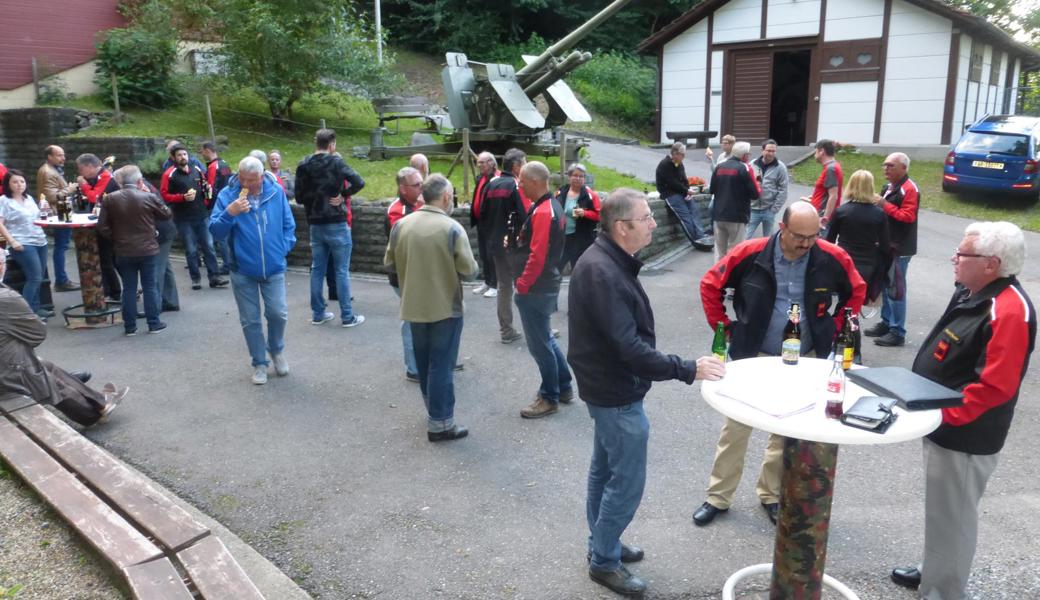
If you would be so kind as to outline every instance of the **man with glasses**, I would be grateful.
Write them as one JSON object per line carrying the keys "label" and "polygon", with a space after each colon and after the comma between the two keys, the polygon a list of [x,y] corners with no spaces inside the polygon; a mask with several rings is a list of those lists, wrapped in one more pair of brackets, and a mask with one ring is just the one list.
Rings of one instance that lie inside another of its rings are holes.
{"label": "man with glasses", "polygon": [[[735,360],[758,356],[780,355],[783,333],[791,303],[801,305],[801,355],[827,357],[835,335],[842,322],[842,310],[847,307],[858,313],[865,297],[866,286],[849,255],[836,245],[819,239],[821,224],[817,209],[807,201],[796,201],[784,211],[779,232],[769,237],[745,241],[734,248],[704,275],[700,285],[701,297],[710,330],[722,321],[729,336],[729,356]],[[727,417],[720,435],[708,488],[708,498],[693,514],[694,524],[701,526],[709,524],[719,513],[728,511],[742,473],[745,455],[752,428]],[[770,520],[776,524],[782,470],[783,438],[771,433],[756,488],[760,501]],[[732,320],[727,314],[723,301],[727,289],[735,290],[733,304],[736,314]]]}
{"label": "man with glasses", "polygon": [[[399,195],[389,206],[384,224],[388,239],[393,228],[402,218],[420,209],[424,204],[422,193],[423,178],[420,172],[412,167],[404,167],[397,172],[396,178]],[[406,380],[418,383],[419,379],[410,324],[402,320],[401,329]],[[389,272],[389,282],[396,295],[400,298],[401,293],[397,271],[392,269]]]}
{"label": "man with glasses", "polygon": [[963,405],[942,409],[942,424],[923,440],[925,471],[925,534],[923,560],[917,567],[894,568],[890,576],[896,584],[919,589],[920,598],[949,600],[966,598],[966,587],[976,547],[980,501],[1006,439],[1035,342],[1037,323],[1035,310],[1025,290],[1016,277],[1026,260],[1025,241],[1020,228],[1008,222],[985,222],[969,225],[952,258],[956,287],[951,302],[922,344],[911,369],[920,375],[963,393]]}
{"label": "man with glasses", "polygon": [[[874,344],[881,346],[901,346],[905,344],[906,330],[906,273],[910,261],[917,249],[917,225],[920,196],[919,187],[908,177],[909,157],[903,153],[894,153],[887,156],[883,164],[884,174],[888,182],[882,190],[877,203],[884,211],[888,219],[893,259],[897,261],[898,268],[896,275],[901,281],[891,281],[882,296],[881,322],[863,332],[867,337],[875,337]],[[892,298],[892,292],[896,289],[905,290],[899,299]]]}

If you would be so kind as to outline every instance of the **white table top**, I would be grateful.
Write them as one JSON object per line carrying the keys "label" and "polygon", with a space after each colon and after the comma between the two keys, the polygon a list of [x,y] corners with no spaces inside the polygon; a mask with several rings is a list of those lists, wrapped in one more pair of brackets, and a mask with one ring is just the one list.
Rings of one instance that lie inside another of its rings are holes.
{"label": "white table top", "polygon": [[96,227],[97,219],[90,219],[88,214],[72,213],[72,223],[60,222],[57,216],[52,216],[45,220],[37,220],[33,223],[41,227],[60,228],[91,228]]}
{"label": "white table top", "polygon": [[[801,357],[797,365],[785,365],[779,357],[758,357],[726,363],[727,376],[719,381],[703,381],[701,389],[702,395],[711,406],[725,416],[760,430],[802,440],[838,444],[876,444],[895,443],[921,438],[941,425],[941,410],[906,411],[897,406],[894,410],[899,416],[885,434],[879,434],[844,425],[838,419],[828,419],[824,412],[826,404],[826,384],[832,365],[829,360]],[[780,405],[794,406],[816,402],[812,409],[785,417],[776,417],[750,405],[756,403],[767,409]],[[861,397],[875,394],[847,380],[844,408],[848,409]],[[776,399],[771,406],[769,398]]]}

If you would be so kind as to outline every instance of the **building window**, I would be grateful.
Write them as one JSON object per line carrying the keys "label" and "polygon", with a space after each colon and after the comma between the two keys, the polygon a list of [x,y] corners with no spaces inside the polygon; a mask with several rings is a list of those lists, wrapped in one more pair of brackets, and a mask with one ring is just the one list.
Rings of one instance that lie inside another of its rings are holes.
{"label": "building window", "polygon": [[991,68],[989,81],[989,85],[994,86],[1001,86],[1000,75],[1004,54],[998,54],[994,49],[993,56],[993,60],[991,64]]}
{"label": "building window", "polygon": [[973,42],[969,69],[969,81],[974,82],[981,82],[981,76],[984,58],[982,45],[978,45]]}

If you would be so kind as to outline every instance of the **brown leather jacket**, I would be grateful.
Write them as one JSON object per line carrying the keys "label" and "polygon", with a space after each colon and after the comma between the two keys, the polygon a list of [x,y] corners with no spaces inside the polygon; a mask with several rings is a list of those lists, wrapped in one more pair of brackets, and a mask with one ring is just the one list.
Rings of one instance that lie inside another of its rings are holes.
{"label": "brown leather jacket", "polygon": [[167,220],[171,218],[171,210],[157,195],[132,187],[127,187],[107,195],[102,203],[98,221],[98,233],[112,240],[116,255],[127,257],[154,256],[159,252],[155,220]]}
{"label": "brown leather jacket", "polygon": [[53,208],[60,192],[70,193],[78,186],[68,183],[57,169],[45,162],[38,170],[36,182],[37,186],[36,190],[38,199],[45,199]]}
{"label": "brown leather jacket", "polygon": [[12,289],[0,284],[0,400],[20,396],[28,396],[40,402],[53,403],[57,401],[57,394],[52,380],[34,350],[45,340],[47,331],[44,323],[36,316],[22,297]]}

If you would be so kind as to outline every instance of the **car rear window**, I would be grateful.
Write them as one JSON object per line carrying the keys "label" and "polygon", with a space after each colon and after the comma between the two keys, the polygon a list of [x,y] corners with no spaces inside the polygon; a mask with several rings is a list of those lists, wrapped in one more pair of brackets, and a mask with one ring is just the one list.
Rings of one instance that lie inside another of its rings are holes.
{"label": "car rear window", "polygon": [[1028,152],[1029,138],[1025,135],[971,132],[967,132],[957,146],[957,152],[971,152],[999,154],[1013,156],[1027,156]]}

